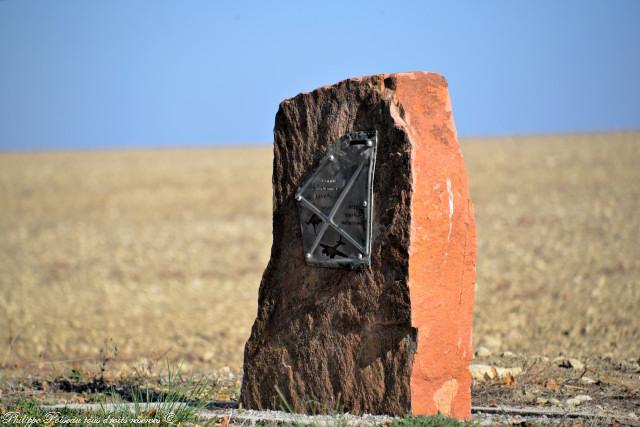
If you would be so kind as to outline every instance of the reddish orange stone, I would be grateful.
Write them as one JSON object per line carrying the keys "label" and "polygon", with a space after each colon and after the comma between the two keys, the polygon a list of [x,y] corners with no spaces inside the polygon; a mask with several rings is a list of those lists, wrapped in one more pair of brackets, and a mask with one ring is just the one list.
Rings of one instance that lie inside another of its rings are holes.
{"label": "reddish orange stone", "polygon": [[472,316],[475,283],[476,237],[473,208],[468,189],[467,176],[457,139],[446,82],[441,76],[431,73],[403,73],[397,75],[396,92],[397,101],[404,112],[404,121],[413,146],[412,160],[413,184],[409,280],[412,326],[418,330],[417,346],[411,377],[411,400],[412,412],[420,414],[433,414],[437,412],[459,418],[469,418],[471,407],[470,383],[472,379],[467,367],[472,358]]}

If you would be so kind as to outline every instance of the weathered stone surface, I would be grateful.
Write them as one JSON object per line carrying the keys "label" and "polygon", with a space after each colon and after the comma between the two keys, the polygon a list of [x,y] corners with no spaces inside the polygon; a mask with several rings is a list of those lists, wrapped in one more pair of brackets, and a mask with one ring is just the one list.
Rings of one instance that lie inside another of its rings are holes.
{"label": "weathered stone surface", "polygon": [[[475,227],[462,156],[458,146],[445,79],[436,74],[418,72],[355,78],[283,101],[276,116],[273,179],[273,243],[271,257],[260,284],[258,315],[246,346],[241,401],[245,408],[263,409],[284,407],[276,387],[295,411],[341,408],[352,413],[395,414],[440,412],[461,418],[470,417],[470,374],[467,367],[472,356],[471,327],[475,269]],[[304,259],[295,193],[300,183],[321,158],[329,144],[349,131],[377,129],[378,143],[374,183],[373,226],[371,268],[362,271],[308,266]]]}

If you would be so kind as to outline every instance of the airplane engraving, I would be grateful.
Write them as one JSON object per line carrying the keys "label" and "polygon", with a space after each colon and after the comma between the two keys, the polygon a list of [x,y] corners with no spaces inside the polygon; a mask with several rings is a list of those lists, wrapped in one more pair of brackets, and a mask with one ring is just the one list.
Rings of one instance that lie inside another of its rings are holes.
{"label": "airplane engraving", "polygon": [[339,239],[334,245],[320,244],[322,247],[322,254],[332,259],[334,259],[337,255],[345,258],[349,256],[338,249],[340,246],[346,244],[342,240],[342,235]]}

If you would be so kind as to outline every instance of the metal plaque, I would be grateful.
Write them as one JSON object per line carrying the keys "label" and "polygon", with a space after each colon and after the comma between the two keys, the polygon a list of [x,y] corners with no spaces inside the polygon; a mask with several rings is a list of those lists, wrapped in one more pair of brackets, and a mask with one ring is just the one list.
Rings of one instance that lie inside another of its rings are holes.
{"label": "metal plaque", "polygon": [[299,205],[299,214],[305,259],[309,264],[327,267],[339,267],[362,268],[370,266],[373,193],[373,182],[378,133],[374,130],[352,132],[345,135],[328,147],[327,151],[313,172],[306,178],[298,189],[295,197]]}

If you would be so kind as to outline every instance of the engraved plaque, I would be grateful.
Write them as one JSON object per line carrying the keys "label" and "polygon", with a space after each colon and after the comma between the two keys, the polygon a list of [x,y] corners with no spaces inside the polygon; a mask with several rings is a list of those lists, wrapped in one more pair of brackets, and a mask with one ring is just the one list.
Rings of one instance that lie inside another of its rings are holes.
{"label": "engraved plaque", "polygon": [[373,181],[377,140],[376,130],[348,133],[330,145],[318,165],[297,190],[296,199],[299,205],[299,213],[305,258],[308,264],[329,267],[337,267],[362,268],[370,266],[372,209],[373,201]]}

